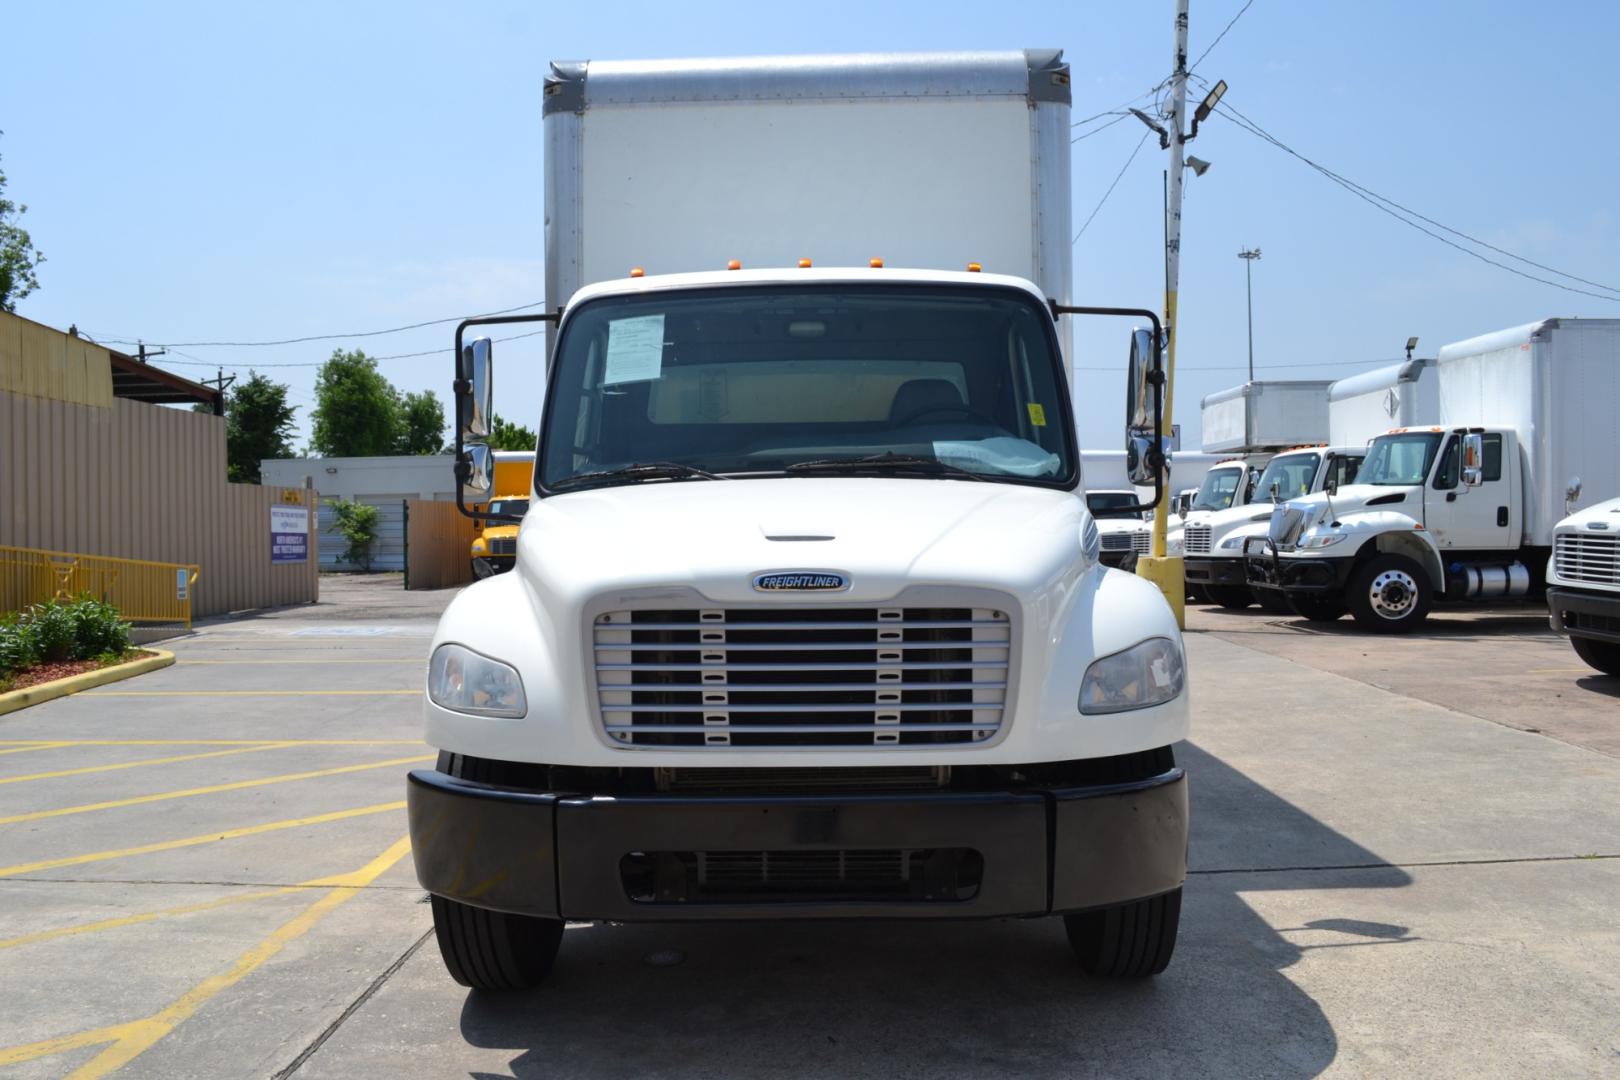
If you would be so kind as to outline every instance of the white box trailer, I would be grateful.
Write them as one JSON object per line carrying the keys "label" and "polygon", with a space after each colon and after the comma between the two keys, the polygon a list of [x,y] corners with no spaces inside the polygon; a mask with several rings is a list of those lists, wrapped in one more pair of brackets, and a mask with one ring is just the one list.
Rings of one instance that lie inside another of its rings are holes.
{"label": "white box trailer", "polygon": [[1617,409],[1620,405],[1620,319],[1551,318],[1444,346],[1438,356],[1440,406],[1438,423],[1444,427],[1501,427],[1516,430],[1524,461],[1523,545],[1549,547],[1556,523],[1574,511],[1620,494],[1620,448],[1617,444]]}
{"label": "white box trailer", "polygon": [[1203,397],[1201,405],[1202,450],[1212,453],[1241,454],[1272,451],[1328,441],[1328,396],[1331,380],[1257,380]]}
{"label": "white box trailer", "polygon": [[[546,294],[553,311],[588,284],[622,278],[637,266],[649,274],[722,270],[734,259],[744,268],[792,266],[805,257],[816,266],[864,267],[877,258],[887,267],[962,270],[969,264],[1033,281],[1047,297],[1067,305],[1071,297],[1070,72],[1058,49],[1016,51],[553,63],[544,91]],[[1072,368],[1068,320],[1059,336]]]}
{"label": "white box trailer", "polygon": [[1328,396],[1329,432],[1327,443],[1336,446],[1363,446],[1376,436],[1394,428],[1439,423],[1439,384],[1435,358],[1416,358],[1399,362],[1338,380],[1331,385]]}

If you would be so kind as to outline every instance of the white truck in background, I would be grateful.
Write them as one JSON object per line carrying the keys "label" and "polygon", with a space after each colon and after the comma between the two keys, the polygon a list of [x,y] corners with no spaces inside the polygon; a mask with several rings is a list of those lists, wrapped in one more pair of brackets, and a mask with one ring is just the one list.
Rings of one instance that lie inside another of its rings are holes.
{"label": "white truck in background", "polygon": [[1153,311],[1070,305],[1070,71],[1057,51],[554,64],[544,92],[547,314],[470,319],[456,329],[456,456],[461,506],[487,492],[493,344],[467,331],[541,319],[552,322],[534,482],[512,572],[470,585],[447,608],[433,641],[423,710],[438,766],[410,773],[407,788],[413,855],[447,971],[462,984],[494,991],[531,987],[550,971],[567,920],[610,921],[1061,916],[1078,965],[1092,974],[1140,978],[1163,970],[1176,942],[1188,836],[1187,782],[1172,748],[1187,736],[1190,712],[1182,639],[1169,604],[1149,581],[1101,566],[1098,523],[1086,506],[1074,423],[1069,321],[1079,315],[1133,319],[1126,412],[1133,483],[1163,483],[1162,334]]}
{"label": "white truck in background", "polygon": [[1581,506],[1620,491],[1620,443],[1614,409],[1620,398],[1620,320],[1554,318],[1478,337],[1441,348],[1436,365],[1440,402],[1437,425],[1397,429],[1374,438],[1355,484],[1276,506],[1266,539],[1246,541],[1250,586],[1283,594],[1302,615],[1325,621],[1350,612],[1364,629],[1405,633],[1420,624],[1436,602],[1525,597],[1541,590],[1559,522]]}
{"label": "white truck in background", "polygon": [[1433,425],[1439,419],[1439,383],[1433,358],[1413,358],[1334,381],[1328,391],[1328,442],[1334,446],[1365,445],[1372,437],[1395,428]]}
{"label": "white truck in background", "polygon": [[1576,653],[1593,668],[1608,675],[1620,677],[1620,497],[1591,506],[1559,522],[1554,531],[1552,556],[1547,569],[1549,618],[1553,630],[1568,636]]}

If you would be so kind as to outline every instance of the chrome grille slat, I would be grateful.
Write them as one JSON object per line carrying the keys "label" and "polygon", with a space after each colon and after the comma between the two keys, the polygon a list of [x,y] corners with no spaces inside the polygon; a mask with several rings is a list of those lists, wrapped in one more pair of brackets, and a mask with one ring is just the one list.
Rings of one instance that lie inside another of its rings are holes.
{"label": "chrome grille slat", "polygon": [[610,611],[597,616],[590,629],[601,724],[610,741],[627,748],[860,748],[932,745],[974,745],[994,737],[1003,722],[1011,665],[1012,637],[1009,615],[976,598],[972,605],[894,608],[845,606]]}
{"label": "chrome grille slat", "polygon": [[1571,580],[1607,585],[1620,583],[1620,537],[1613,536],[1571,533],[1558,533],[1554,539],[1554,571],[1558,576]]}

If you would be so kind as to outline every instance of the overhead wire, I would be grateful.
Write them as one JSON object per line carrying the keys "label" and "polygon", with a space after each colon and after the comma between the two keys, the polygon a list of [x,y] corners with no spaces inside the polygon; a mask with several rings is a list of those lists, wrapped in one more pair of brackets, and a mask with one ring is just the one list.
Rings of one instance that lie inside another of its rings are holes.
{"label": "overhead wire", "polygon": [[1249,8],[1255,0],[1247,0],[1214,39],[1188,68],[1189,76],[1220,42]]}
{"label": "overhead wire", "polygon": [[1077,243],[1109,198],[1153,131],[1149,130],[1144,132],[1142,136],[1118,173],[1071,242],[1071,247]]}

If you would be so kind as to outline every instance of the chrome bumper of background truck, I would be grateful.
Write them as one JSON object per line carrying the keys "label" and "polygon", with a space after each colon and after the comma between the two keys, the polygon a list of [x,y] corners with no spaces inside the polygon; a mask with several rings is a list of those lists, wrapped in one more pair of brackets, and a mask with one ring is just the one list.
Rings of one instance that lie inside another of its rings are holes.
{"label": "chrome bumper of background truck", "polygon": [[[431,893],[489,909],[554,918],[625,921],[872,917],[978,917],[1036,915],[1109,906],[1174,890],[1185,878],[1188,825],[1187,784],[1182,769],[1172,768],[1158,776],[1123,784],[1041,790],[763,796],[652,794],[598,796],[518,790],[465,781],[434,770],[415,770],[408,775],[409,820],[418,880]],[[915,864],[923,878],[911,895],[898,897],[706,900],[689,894],[680,869],[687,856],[774,854],[784,866],[892,851],[923,853]],[[961,889],[961,865],[937,858],[941,852],[974,852],[976,888]]]}
{"label": "chrome bumper of background truck", "polygon": [[1247,583],[1251,588],[1303,593],[1341,592],[1355,564],[1354,558],[1282,558],[1263,537],[1249,537],[1244,541],[1242,562],[1245,569]]}

